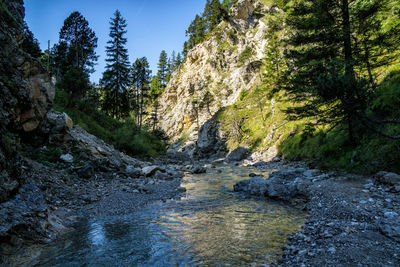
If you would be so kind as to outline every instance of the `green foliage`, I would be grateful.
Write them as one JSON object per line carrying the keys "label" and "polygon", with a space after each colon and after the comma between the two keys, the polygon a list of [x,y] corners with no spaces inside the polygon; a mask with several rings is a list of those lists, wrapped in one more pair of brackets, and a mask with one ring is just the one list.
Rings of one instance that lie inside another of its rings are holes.
{"label": "green foliage", "polygon": [[110,31],[109,35],[110,39],[106,47],[107,61],[106,69],[100,82],[104,91],[104,97],[102,105],[102,110],[106,113],[115,118],[120,119],[129,116],[130,108],[128,87],[130,86],[130,65],[128,55],[128,51],[126,47],[127,41],[126,36],[125,38],[127,24],[125,19],[121,15],[121,13],[117,10],[110,22]]}
{"label": "green foliage", "polygon": [[136,125],[132,119],[128,117],[124,122],[113,118],[83,102],[73,108],[67,107],[66,93],[58,89],[56,91],[55,104],[54,109],[58,111],[67,113],[75,123],[90,133],[110,144],[114,145],[118,149],[134,156],[145,157],[155,156],[157,154],[165,152],[165,145],[161,141],[151,134],[144,131],[139,131]]}
{"label": "green foliage", "polygon": [[140,131],[142,124],[142,118],[144,114],[144,108],[147,102],[151,102],[150,95],[149,96],[151,77],[151,72],[149,68],[149,64],[146,57],[142,57],[144,58],[137,59],[132,66],[131,71],[131,79],[133,87],[132,89],[133,91],[131,96],[133,99],[130,103],[134,103],[135,109],[136,122]]}
{"label": "green foliage", "polygon": [[9,26],[14,27],[18,27],[19,25],[19,23],[17,21],[9,11],[5,5],[3,1],[4,0],[0,0],[0,20],[3,21],[9,25]]}
{"label": "green foliage", "polygon": [[212,32],[220,22],[224,19],[226,19],[232,4],[233,0],[224,0],[222,5],[219,0],[207,0],[203,13],[200,15],[196,15],[195,19],[191,23],[186,31],[186,34],[189,38],[187,42],[185,42],[183,52],[183,56],[186,57],[188,51],[198,44],[202,42],[207,39],[207,34]]}
{"label": "green foliage", "polygon": [[88,74],[83,71],[83,69],[76,67],[70,67],[64,75],[58,85],[59,88],[68,93],[68,106],[72,106],[75,102],[83,96],[89,91],[91,87],[90,84]]}
{"label": "green foliage", "polygon": [[2,149],[5,153],[7,155],[13,155],[18,151],[20,150],[20,141],[17,135],[13,134],[9,132],[5,132],[1,134],[1,143]]}
{"label": "green foliage", "polygon": [[[292,160],[301,159],[309,162],[318,167],[330,169],[344,169],[351,172],[362,173],[372,173],[382,170],[400,172],[400,148],[399,141],[386,138],[372,131],[367,132],[363,137],[359,144],[355,147],[349,143],[348,131],[342,126],[329,131],[329,128],[322,129],[315,132],[308,132],[305,128],[299,129],[285,140],[280,147],[279,153],[287,159]],[[379,86],[375,96],[368,106],[368,114],[378,116],[378,119],[388,117],[400,117],[400,74],[399,67],[394,67],[383,80]],[[380,131],[392,135],[399,135],[400,131],[400,124],[385,124],[381,126]]]}
{"label": "green foliage", "polygon": [[28,53],[33,57],[36,58],[40,58],[42,54],[39,44],[38,40],[35,38],[33,34],[30,30],[27,24],[24,21],[23,29],[24,39],[22,44],[21,45],[23,50]]}
{"label": "green foliage", "polygon": [[154,156],[160,153],[166,152],[164,144],[155,137],[149,133],[145,132],[135,132],[136,126],[132,119],[127,119],[123,126],[115,131],[115,136],[118,137],[115,141],[116,147],[129,154],[134,155],[141,155]]}
{"label": "green foliage", "polygon": [[65,20],[59,34],[59,43],[54,46],[53,51],[54,67],[59,77],[62,76],[72,67],[79,68],[88,73],[90,73],[94,71],[93,67],[98,58],[95,51],[97,47],[97,38],[93,30],[89,26],[88,21],[79,12],[75,11],[70,14]]}
{"label": "green foliage", "polygon": [[250,60],[255,53],[255,52],[252,47],[248,46],[246,46],[246,47],[241,53],[239,57],[238,63],[239,61],[239,66],[244,64],[246,61]]}

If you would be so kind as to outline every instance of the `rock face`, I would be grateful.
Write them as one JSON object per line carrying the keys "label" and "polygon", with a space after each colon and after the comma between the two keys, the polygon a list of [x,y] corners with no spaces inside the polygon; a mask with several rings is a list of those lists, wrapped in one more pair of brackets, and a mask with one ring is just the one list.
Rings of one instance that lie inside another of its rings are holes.
{"label": "rock face", "polygon": [[24,8],[22,0],[1,1],[0,10],[0,128],[0,218],[0,238],[4,237],[8,231],[25,224],[26,229],[38,229],[38,220],[35,216],[45,209],[43,198],[39,190],[21,175],[21,167],[23,162],[18,154],[19,146],[19,138],[21,134],[30,133],[39,128],[53,102],[55,91],[52,80],[46,73],[40,62],[32,57],[21,49],[23,39],[22,28],[24,16]]}
{"label": "rock face", "polygon": [[[260,63],[264,56],[264,49],[268,42],[264,37],[267,26],[252,13],[259,4],[251,0],[239,0],[232,8],[229,20],[223,22],[213,31],[212,36],[192,49],[180,67],[173,75],[160,101],[161,106],[159,111],[161,119],[160,126],[168,135],[177,139],[184,133],[189,136],[184,144],[192,147],[183,151],[193,155],[197,144],[198,152],[208,154],[218,142],[215,137],[218,131],[215,121],[209,120],[222,108],[233,104],[239,96],[242,91],[247,90],[259,79]],[[244,58],[242,54],[244,50],[250,51],[249,56]]]}

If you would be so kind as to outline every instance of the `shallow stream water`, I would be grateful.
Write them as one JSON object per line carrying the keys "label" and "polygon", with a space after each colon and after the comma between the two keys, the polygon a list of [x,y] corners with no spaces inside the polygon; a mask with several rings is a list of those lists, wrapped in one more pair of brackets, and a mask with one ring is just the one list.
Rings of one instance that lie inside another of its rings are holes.
{"label": "shallow stream water", "polygon": [[82,220],[75,225],[76,229],[66,234],[59,240],[45,247],[34,262],[34,266],[196,266],[200,265],[207,266],[241,266],[275,262],[279,259],[282,247],[286,242],[287,236],[300,229],[305,217],[303,212],[280,203],[249,197],[233,192],[233,186],[238,180],[248,179],[249,169],[225,165],[199,175],[186,175],[181,185],[187,189],[186,196],[179,200],[153,203],[131,214]]}

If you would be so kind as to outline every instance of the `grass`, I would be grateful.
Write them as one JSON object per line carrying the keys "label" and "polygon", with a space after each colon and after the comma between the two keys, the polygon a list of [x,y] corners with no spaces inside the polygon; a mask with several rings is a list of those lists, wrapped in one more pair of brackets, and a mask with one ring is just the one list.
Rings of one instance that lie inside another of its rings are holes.
{"label": "grass", "polygon": [[[371,174],[381,170],[400,172],[400,140],[393,140],[380,136],[374,132],[366,131],[359,145],[355,147],[350,144],[347,130],[345,126],[340,126],[331,130],[330,125],[320,126],[314,130],[310,129],[307,125],[312,119],[305,119],[297,121],[287,121],[284,110],[294,105],[288,99],[288,95],[283,91],[277,91],[267,84],[261,82],[250,90],[243,90],[235,104],[220,110],[216,117],[222,126],[222,130],[227,138],[227,148],[232,150],[241,145],[245,144],[249,146],[252,151],[265,151],[273,145],[277,145],[279,155],[288,160],[301,160],[307,162],[312,166],[324,169],[340,169],[355,173]],[[378,119],[391,118],[400,118],[400,65],[392,66],[381,81],[378,92],[369,105],[369,111],[370,115],[378,116]],[[393,135],[400,135],[400,124],[391,124],[379,129],[383,132]]]}
{"label": "grass", "polygon": [[157,155],[166,151],[165,144],[150,133],[146,131],[138,131],[134,122],[130,117],[123,121],[117,120],[108,116],[102,112],[84,103],[78,104],[77,107],[71,108],[67,107],[67,95],[62,90],[56,89],[56,95],[55,104],[53,108],[57,111],[67,113],[75,123],[90,133],[110,144],[114,145],[117,149],[133,156],[138,156],[144,158],[152,157]]}

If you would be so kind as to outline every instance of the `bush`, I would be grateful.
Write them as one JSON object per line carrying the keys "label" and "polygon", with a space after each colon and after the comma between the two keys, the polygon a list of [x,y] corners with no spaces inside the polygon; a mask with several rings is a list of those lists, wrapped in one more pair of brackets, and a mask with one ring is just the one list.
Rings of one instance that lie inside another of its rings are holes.
{"label": "bush", "polygon": [[68,102],[66,98],[66,93],[61,90],[57,89],[54,109],[60,112],[66,112],[75,123],[90,133],[110,144],[114,145],[118,149],[131,155],[142,157],[150,157],[166,151],[165,144],[156,137],[148,132],[142,131],[138,132],[136,125],[132,119],[128,117],[125,121],[121,121],[108,116],[107,115],[84,102],[80,102],[74,107],[67,107]]}

